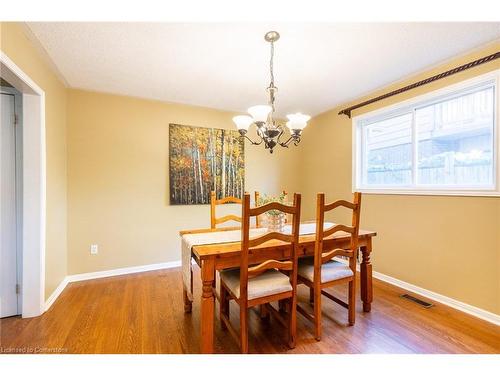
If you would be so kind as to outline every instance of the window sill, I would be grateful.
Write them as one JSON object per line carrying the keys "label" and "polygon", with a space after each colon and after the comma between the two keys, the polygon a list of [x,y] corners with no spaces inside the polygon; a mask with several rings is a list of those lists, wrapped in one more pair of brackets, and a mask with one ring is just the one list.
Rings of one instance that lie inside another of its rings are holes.
{"label": "window sill", "polygon": [[352,192],[357,191],[365,194],[382,195],[408,195],[431,196],[457,196],[480,197],[500,197],[500,191],[488,190],[476,190],[472,191],[464,190],[455,190],[457,191],[449,190],[425,190],[387,189],[356,188],[354,188]]}

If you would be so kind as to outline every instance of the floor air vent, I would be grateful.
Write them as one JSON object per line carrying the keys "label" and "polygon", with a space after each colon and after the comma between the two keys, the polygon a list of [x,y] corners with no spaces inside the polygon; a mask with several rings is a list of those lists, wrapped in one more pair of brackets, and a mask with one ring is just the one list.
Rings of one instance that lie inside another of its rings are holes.
{"label": "floor air vent", "polygon": [[403,294],[399,296],[402,298],[404,298],[416,303],[424,307],[425,308],[429,308],[433,306],[433,304],[426,302],[408,294]]}

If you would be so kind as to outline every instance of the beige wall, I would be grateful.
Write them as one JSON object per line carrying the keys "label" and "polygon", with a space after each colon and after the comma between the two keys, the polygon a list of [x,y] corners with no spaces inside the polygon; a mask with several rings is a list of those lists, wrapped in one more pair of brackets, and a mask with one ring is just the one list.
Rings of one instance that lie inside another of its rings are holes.
{"label": "beige wall", "polygon": [[[168,200],[168,133],[169,123],[233,129],[232,113],[210,109],[69,89],[68,114],[68,246],[70,250],[68,257],[68,273],[72,274],[180,260],[180,242],[178,231],[182,229],[205,227],[210,226],[208,205],[182,206],[170,206]],[[245,147],[246,180],[245,189],[252,193],[256,188],[263,192],[276,193],[283,187],[293,191],[298,185],[295,169],[301,149],[277,150],[272,156],[260,146],[251,146],[247,143]],[[99,245],[99,255],[90,255],[89,246],[94,243]]]}
{"label": "beige wall", "polygon": [[45,294],[46,298],[51,294],[66,275],[67,268],[66,205],[66,88],[53,72],[47,63],[42,57],[25,34],[24,26],[18,23],[10,23],[2,22],[1,27],[1,42],[0,49],[34,81],[44,90],[46,106],[45,111],[46,140],[47,158],[47,183],[46,187],[47,205],[46,260],[46,277]]}
{"label": "beige wall", "polygon": [[[495,313],[500,314],[500,197],[410,196],[365,194],[363,198],[361,227],[378,231],[378,236],[375,241],[373,258],[374,270]],[[337,115],[341,106],[315,117],[308,127],[309,132],[302,142],[304,156],[301,172],[304,176],[301,188],[304,193],[304,217],[313,218],[315,193],[323,190],[331,200],[340,197],[349,198],[351,194],[352,142],[352,121],[345,116]],[[492,70],[500,68],[500,60],[492,62],[446,79],[371,105],[353,114],[358,115]],[[374,93],[370,97],[380,94],[466,62],[500,50],[500,42],[492,45]],[[359,98],[348,105],[365,99]]]}

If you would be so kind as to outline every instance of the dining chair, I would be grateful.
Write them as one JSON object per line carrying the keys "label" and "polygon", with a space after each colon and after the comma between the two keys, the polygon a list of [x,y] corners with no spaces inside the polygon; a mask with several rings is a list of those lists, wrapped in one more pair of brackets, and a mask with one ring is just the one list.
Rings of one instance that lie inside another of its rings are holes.
{"label": "dining chair", "polygon": [[[221,325],[223,329],[227,328],[239,344],[242,353],[248,353],[248,309],[255,306],[264,305],[266,310],[274,316],[282,324],[288,328],[288,344],[290,348],[294,348],[296,343],[296,299],[298,252],[300,220],[301,195],[296,193],[294,197],[293,207],[275,202],[258,207],[250,208],[250,194],[245,194],[242,207],[242,228],[240,268],[221,271],[220,276],[221,283],[220,294],[220,313]],[[250,219],[270,210],[276,210],[293,215],[291,234],[286,234],[278,232],[269,232],[257,237],[250,239]],[[286,249],[282,250],[289,256],[284,260],[269,259],[259,264],[255,264],[250,255],[258,252],[258,246],[272,240],[278,240],[289,246],[289,253]],[[240,327],[239,332],[231,325],[229,303],[232,298],[240,307]],[[284,317],[269,303],[286,299],[289,305],[287,318]],[[279,271],[289,271],[287,275]]]}
{"label": "dining chair", "polygon": [[217,224],[221,224],[228,221],[236,221],[241,223],[241,217],[232,214],[228,215],[218,218],[216,218],[216,206],[228,203],[233,203],[242,204],[242,199],[236,197],[230,196],[224,197],[217,200],[215,191],[211,191],[211,208],[210,212],[211,216],[211,229],[216,229]]}
{"label": "dining chair", "polygon": [[[354,325],[355,321],[356,266],[357,262],[359,224],[360,220],[361,193],[355,192],[353,202],[338,200],[329,204],[325,204],[325,194],[320,192],[317,196],[316,227],[316,236],[314,256],[301,259],[298,264],[298,282],[304,284],[310,288],[310,300],[313,304],[314,314],[310,314],[301,306],[297,304],[297,311],[314,323],[316,340],[321,340],[322,329],[321,320],[321,299],[322,295],[348,309],[348,319],[349,325]],[[352,210],[352,226],[338,224],[324,230],[325,213],[340,207],[344,207]],[[332,250],[324,251],[323,246],[325,239],[341,231],[348,233],[350,240],[348,249],[336,248]],[[329,293],[323,289],[342,283],[348,283],[348,299],[347,303]],[[348,265],[332,259],[337,256],[347,257],[349,261]]]}
{"label": "dining chair", "polygon": [[[259,190],[254,192],[255,205],[256,207],[259,206],[260,194]],[[255,217],[255,223],[258,228],[262,226],[260,215],[259,215]],[[283,194],[285,198],[285,202],[287,202],[288,198],[288,194],[286,190],[283,190],[282,193]],[[285,222],[287,223],[291,221],[291,218],[289,218],[289,215],[285,215]]]}

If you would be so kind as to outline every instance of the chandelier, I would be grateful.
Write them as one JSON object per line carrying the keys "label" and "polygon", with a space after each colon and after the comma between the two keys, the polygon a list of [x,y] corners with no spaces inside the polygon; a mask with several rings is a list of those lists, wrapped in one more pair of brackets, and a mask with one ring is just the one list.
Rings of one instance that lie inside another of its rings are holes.
{"label": "chandelier", "polygon": [[[279,33],[275,31],[270,31],[265,34],[265,40],[270,43],[270,83],[267,89],[269,96],[268,105],[259,105],[253,106],[248,109],[250,116],[246,115],[238,115],[233,118],[233,122],[235,123],[240,134],[240,138],[245,138],[253,145],[259,145],[263,143],[266,149],[273,153],[274,146],[279,145],[283,147],[287,147],[292,143],[296,146],[300,143],[302,132],[311,116],[300,113],[291,114],[287,115],[288,121],[285,123],[289,130],[289,138],[285,141],[280,140],[286,131],[281,124],[277,123],[273,117],[275,110],[275,100],[277,89],[274,83],[273,61],[274,57],[274,44],[280,37]],[[261,139],[254,141],[246,135],[251,124],[256,124],[256,130],[257,136]]]}

